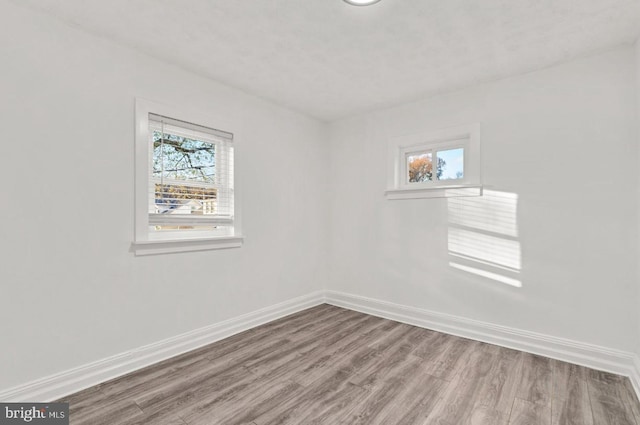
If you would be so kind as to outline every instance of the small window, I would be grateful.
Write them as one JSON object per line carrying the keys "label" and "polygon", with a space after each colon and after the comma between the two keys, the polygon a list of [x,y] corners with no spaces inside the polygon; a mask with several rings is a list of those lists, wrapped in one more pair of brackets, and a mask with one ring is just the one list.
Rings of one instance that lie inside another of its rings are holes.
{"label": "small window", "polygon": [[[136,254],[159,253],[232,247],[240,245],[235,212],[234,161],[234,134],[197,123],[184,114],[179,118],[160,112],[162,108],[140,100],[137,104],[136,165],[136,240],[134,244]],[[145,206],[142,212],[143,201]]]}
{"label": "small window", "polygon": [[[407,161],[407,183],[418,183],[437,180],[462,180],[464,177],[464,147],[457,147],[459,148],[432,151],[428,150],[417,152],[413,152],[406,155]],[[437,164],[434,175],[433,163]]]}
{"label": "small window", "polygon": [[392,139],[390,143],[389,185],[386,194],[389,199],[406,199],[432,197],[471,196],[481,194],[480,173],[479,131],[477,126],[471,126],[440,130],[434,133],[413,135]]}

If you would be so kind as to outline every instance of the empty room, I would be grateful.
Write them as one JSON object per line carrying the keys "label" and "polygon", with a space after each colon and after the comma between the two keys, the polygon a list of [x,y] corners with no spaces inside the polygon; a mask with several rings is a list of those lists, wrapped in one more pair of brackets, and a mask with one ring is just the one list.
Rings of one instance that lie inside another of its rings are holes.
{"label": "empty room", "polygon": [[640,3],[636,0],[182,0],[0,0],[0,126],[3,136],[0,242],[0,424],[151,425],[396,425],[640,425]]}

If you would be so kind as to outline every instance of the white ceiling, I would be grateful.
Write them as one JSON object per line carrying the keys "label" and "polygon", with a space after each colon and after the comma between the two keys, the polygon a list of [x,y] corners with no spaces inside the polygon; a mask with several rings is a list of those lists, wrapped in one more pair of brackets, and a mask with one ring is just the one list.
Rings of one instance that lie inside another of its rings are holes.
{"label": "white ceiling", "polygon": [[351,7],[340,0],[14,0],[19,4],[44,10],[91,33],[98,34],[203,75],[326,121],[421,98],[433,94],[540,68],[636,39],[640,31],[640,0],[384,0],[370,7]]}

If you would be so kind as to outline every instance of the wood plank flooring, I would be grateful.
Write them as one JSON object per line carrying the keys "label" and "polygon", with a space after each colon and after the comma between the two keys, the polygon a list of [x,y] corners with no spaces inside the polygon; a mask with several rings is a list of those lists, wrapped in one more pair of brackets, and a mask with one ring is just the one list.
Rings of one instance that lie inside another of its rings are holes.
{"label": "wood plank flooring", "polygon": [[640,405],[627,378],[505,348],[456,337],[324,304],[253,329],[58,400],[69,402],[71,425],[114,425],[225,425],[326,424],[407,425],[411,424],[460,425],[640,425]]}

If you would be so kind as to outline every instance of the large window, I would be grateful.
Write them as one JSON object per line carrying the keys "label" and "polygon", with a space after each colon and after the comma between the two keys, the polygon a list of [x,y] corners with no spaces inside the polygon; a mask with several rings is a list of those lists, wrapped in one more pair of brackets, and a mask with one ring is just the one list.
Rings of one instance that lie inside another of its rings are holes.
{"label": "large window", "polygon": [[391,139],[389,145],[389,160],[388,187],[386,193],[388,199],[402,199],[463,196],[476,196],[481,194],[482,190],[480,178],[480,150],[479,129],[477,125],[449,128],[429,133],[409,135]]}
{"label": "large window", "polygon": [[[241,244],[235,212],[234,161],[234,134],[202,123],[182,112],[171,111],[162,106],[138,100],[136,111],[137,130],[136,137],[136,239],[134,246],[136,254],[149,254],[233,247]],[[146,207],[142,211],[142,202]]]}
{"label": "large window", "polygon": [[233,134],[154,114],[149,114],[149,123],[150,172],[149,179],[149,223],[151,232],[190,231],[200,231],[205,230],[221,236],[227,236],[232,233],[233,223]]}

